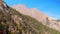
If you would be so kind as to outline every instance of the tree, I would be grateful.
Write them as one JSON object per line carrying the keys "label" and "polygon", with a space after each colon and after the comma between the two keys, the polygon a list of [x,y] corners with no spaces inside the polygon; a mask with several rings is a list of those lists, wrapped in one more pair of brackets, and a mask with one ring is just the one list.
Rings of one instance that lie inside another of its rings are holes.
{"label": "tree", "polygon": [[48,26],[50,23],[48,17],[46,19],[46,25]]}
{"label": "tree", "polygon": [[[48,17],[46,19],[46,25],[49,26],[50,23]],[[47,34],[49,34],[49,28],[50,27],[46,27],[46,30]]]}

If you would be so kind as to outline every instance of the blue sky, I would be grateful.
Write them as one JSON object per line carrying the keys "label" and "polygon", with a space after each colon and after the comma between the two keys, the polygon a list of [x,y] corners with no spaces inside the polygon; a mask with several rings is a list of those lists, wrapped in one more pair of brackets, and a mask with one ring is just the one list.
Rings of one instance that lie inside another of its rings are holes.
{"label": "blue sky", "polygon": [[60,0],[3,0],[10,6],[12,6],[16,4],[23,4],[27,6],[29,8],[36,8],[43,12],[44,13],[50,16],[55,18],[60,19]]}

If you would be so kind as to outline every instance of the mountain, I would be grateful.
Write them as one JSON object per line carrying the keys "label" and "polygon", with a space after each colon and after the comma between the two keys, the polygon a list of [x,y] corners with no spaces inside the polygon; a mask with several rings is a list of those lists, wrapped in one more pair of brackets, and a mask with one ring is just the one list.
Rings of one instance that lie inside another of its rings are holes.
{"label": "mountain", "polygon": [[[15,5],[11,7],[15,9],[18,11],[23,14],[28,15],[36,19],[41,22],[44,20],[45,20],[46,20],[47,16],[49,20],[58,20],[56,19],[55,19],[43,13],[36,8],[31,8],[31,9],[26,7],[25,5]],[[44,22],[45,22],[46,21],[44,21]]]}
{"label": "mountain", "polygon": [[[34,18],[30,17],[30,16],[19,13],[18,11],[10,7],[2,0],[0,0],[0,34],[60,34],[60,32],[47,26],[42,24],[42,23],[38,21]],[[48,21],[48,18],[47,19]]]}
{"label": "mountain", "polygon": [[[57,19],[51,17],[43,13],[36,8],[29,8],[24,5],[19,5],[21,4],[17,5],[13,5],[12,8],[16,9],[19,13],[30,16],[36,19],[37,21],[42,22],[42,24],[46,25],[47,23],[48,25],[47,20],[50,20],[49,21],[49,25],[48,26],[59,31],[60,31],[60,21],[58,22],[57,23]],[[48,18],[49,19],[47,19],[47,18]]]}

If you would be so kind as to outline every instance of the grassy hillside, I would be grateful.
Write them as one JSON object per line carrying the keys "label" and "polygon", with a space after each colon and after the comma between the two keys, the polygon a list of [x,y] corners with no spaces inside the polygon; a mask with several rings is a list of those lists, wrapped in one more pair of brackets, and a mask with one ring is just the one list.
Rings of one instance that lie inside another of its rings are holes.
{"label": "grassy hillside", "polygon": [[[24,15],[13,9],[15,9],[9,8],[9,10],[8,10],[11,14],[10,16],[8,16],[8,13],[6,17],[4,14],[2,14],[2,11],[0,11],[0,18],[3,15],[4,17],[1,18],[1,19],[4,19],[4,20],[2,20],[4,24],[0,24],[0,30],[5,28],[7,30],[9,28],[9,26],[11,26],[11,25],[14,26],[14,28],[17,28],[17,30],[16,31],[19,31],[18,34],[20,34],[21,32],[23,33],[21,30],[24,30],[26,34],[26,32],[31,32],[32,34],[60,34],[60,32],[57,31],[57,30],[50,28],[49,27],[42,24],[41,22],[39,22],[37,20],[31,17],[30,16]],[[11,21],[11,20],[15,20],[9,17],[11,17],[11,15],[15,15],[19,17],[22,18],[22,22],[19,22],[19,24],[16,24],[16,22],[15,23]],[[13,32],[8,31],[8,34],[15,34]],[[22,29],[21,30],[19,28],[21,28],[22,25]],[[18,25],[21,25],[18,27]],[[6,22],[6,21],[8,21]],[[7,22],[9,22],[7,23]],[[9,19],[10,18],[10,19]],[[11,19],[11,20],[10,19]],[[1,22],[2,23],[2,22]],[[29,34],[30,34],[30,33]]]}
{"label": "grassy hillside", "polygon": [[10,9],[12,13],[19,15],[19,17],[20,17],[24,18],[22,19],[26,21],[23,21],[28,24],[30,26],[31,24],[32,29],[36,29],[36,31],[39,31],[39,34],[45,34],[45,32],[47,32],[51,34],[60,34],[60,32],[57,31],[57,30],[50,28],[49,27],[44,25],[40,22],[39,22],[35,19],[29,16],[21,14],[15,10],[14,9]]}

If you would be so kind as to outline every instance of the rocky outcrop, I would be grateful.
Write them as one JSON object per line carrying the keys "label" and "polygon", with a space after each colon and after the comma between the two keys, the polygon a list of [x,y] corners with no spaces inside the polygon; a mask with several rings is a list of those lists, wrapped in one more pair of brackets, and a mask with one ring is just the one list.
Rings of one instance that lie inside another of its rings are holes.
{"label": "rocky outcrop", "polygon": [[[47,17],[49,21],[49,25],[48,26],[59,31],[60,31],[59,28],[60,30],[59,25],[60,27],[60,22],[57,22],[57,19],[51,17],[43,13],[37,9],[35,8],[29,8],[24,5],[15,5],[11,7],[15,9],[22,14],[30,16],[34,18],[40,22],[42,22],[45,26],[47,23],[47,19],[46,19]],[[58,24],[58,25],[57,26],[57,24]]]}

